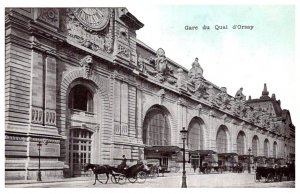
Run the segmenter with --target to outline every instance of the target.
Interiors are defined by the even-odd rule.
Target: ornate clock
[[[110,11],[109,8],[73,8],[72,11],[74,15],[79,21],[82,25],[84,25],[87,29],[95,31],[99,31],[105,28],[109,21],[109,15]]]

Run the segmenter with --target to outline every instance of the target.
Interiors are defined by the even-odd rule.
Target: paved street
[[[16,184],[11,184],[6,183],[6,188],[41,188],[39,187],[48,188],[60,188],[64,187],[69,188],[82,188],[86,187],[97,188],[177,188],[181,187],[182,178],[180,173],[176,174],[168,174],[164,177],[152,178],[148,178],[145,183],[131,183],[127,181],[124,185],[116,184],[112,183],[110,179],[107,184],[102,184],[98,182],[93,186],[93,177],[87,177],[70,179],[57,182],[52,182],[48,180],[48,182],[40,183],[30,182],[32,183]],[[208,175],[190,174],[187,175],[187,186],[190,188],[203,188],[238,187],[257,188],[272,187],[291,188],[295,188],[295,181],[288,181],[271,183],[257,182],[254,181],[254,174],[250,175],[246,173],[244,174],[229,173],[225,174],[210,174]]]

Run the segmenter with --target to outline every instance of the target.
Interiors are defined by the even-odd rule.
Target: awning
[[[201,155],[199,156],[203,155],[216,154],[216,152],[212,150],[195,150],[191,151],[187,151],[192,155],[196,154],[194,155]]]
[[[144,149],[145,153],[153,153],[168,154],[173,154],[178,153],[181,149],[177,146],[148,146],[150,147],[145,147]]]
[[[218,156],[221,157],[225,157],[225,158],[233,156],[238,156],[238,154],[236,153],[218,153]]]
[[[265,164],[266,156],[256,156],[255,158],[254,156],[254,161],[256,161],[256,162],[261,164]]]
[[[241,159],[245,159],[249,158],[249,155],[238,155],[238,158]],[[252,155],[250,155],[250,157],[255,157]]]

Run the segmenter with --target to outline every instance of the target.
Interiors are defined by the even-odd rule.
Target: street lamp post
[[[42,177],[40,169],[40,153],[41,147],[43,144],[47,145],[47,142],[44,138],[43,141],[41,141],[39,140],[37,145],[38,147],[38,170],[37,177],[37,181],[40,181],[38,182],[42,181],[41,177]]]
[[[251,148],[248,149],[249,155],[248,168],[248,173],[251,173],[250,160],[250,158]]]
[[[186,178],[185,163],[185,140],[187,139],[187,135],[188,131],[184,129],[186,128],[184,126],[183,128],[180,132],[182,136],[181,139],[182,137],[183,143],[183,168],[182,183],[182,188],[187,188]]]

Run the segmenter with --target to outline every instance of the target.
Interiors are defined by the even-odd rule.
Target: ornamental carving
[[[56,27],[59,27],[59,14],[58,9],[52,8],[42,8],[38,9],[38,20],[40,20],[49,24]]]
[[[126,48],[120,44],[118,44],[117,50],[117,54],[120,55],[125,58],[129,60],[130,58],[130,51]]]
[[[137,70],[143,73],[144,73],[145,67],[145,59],[140,56],[138,56],[137,65]]]
[[[193,84],[196,81],[203,78],[203,70],[200,65],[198,61],[198,58],[195,58],[195,60],[192,64],[192,68],[190,70],[188,74],[189,82]]]
[[[263,112],[260,117],[260,125],[263,127],[268,128],[270,125],[270,121],[269,114],[268,113],[263,111]]]
[[[83,66],[83,71],[86,73],[84,74],[86,78],[90,77],[92,74],[93,64],[93,60],[91,56],[89,55],[87,55],[87,56],[82,59],[81,58],[80,64],[82,68]]]
[[[194,95],[199,98],[202,98],[206,100],[209,98],[208,88],[205,84],[204,80],[202,79],[197,79],[196,81],[195,79],[191,87],[189,84],[187,88],[188,90],[188,91]]]
[[[161,48],[159,48],[156,53],[156,57],[155,58],[151,57],[150,59],[150,63],[155,67],[153,68],[147,68],[147,73],[150,75],[155,76],[156,79],[161,82],[168,81],[168,83],[172,84],[172,85],[176,83],[176,79],[174,77],[172,68],[168,63],[167,59],[165,55],[165,51]]]
[[[244,102],[238,100],[234,100],[233,102],[232,100],[233,107],[232,105],[232,110],[233,114],[234,114],[240,117],[245,117],[246,115],[247,108],[246,107]]]
[[[231,104],[231,100],[227,93],[227,91],[226,87],[221,87],[220,90],[220,92],[216,94],[216,96],[212,98],[210,98],[212,105],[214,105],[220,107],[221,109],[225,109],[230,110],[232,105]]]
[[[110,9],[106,8],[87,8],[83,9],[75,8],[73,9],[67,9],[66,23],[68,34],[67,38],[69,41],[74,42],[78,44],[94,51],[98,53],[112,53],[113,49],[113,13]],[[104,16],[101,14],[105,12]],[[83,17],[85,15],[88,17]]]
[[[187,90],[187,83],[182,69],[180,67],[177,71],[177,87],[180,89]]]
[[[246,100],[246,96],[242,93],[243,89],[242,86],[236,93],[235,97],[237,100],[244,101]]]
[[[27,141],[27,137],[21,136],[15,136],[9,135],[5,135],[5,140],[20,141],[22,141],[26,142]]]
[[[56,139],[50,139],[35,137],[31,137],[30,140],[32,142],[40,142],[45,143],[43,144],[50,143],[59,144],[60,142],[60,140]]]

